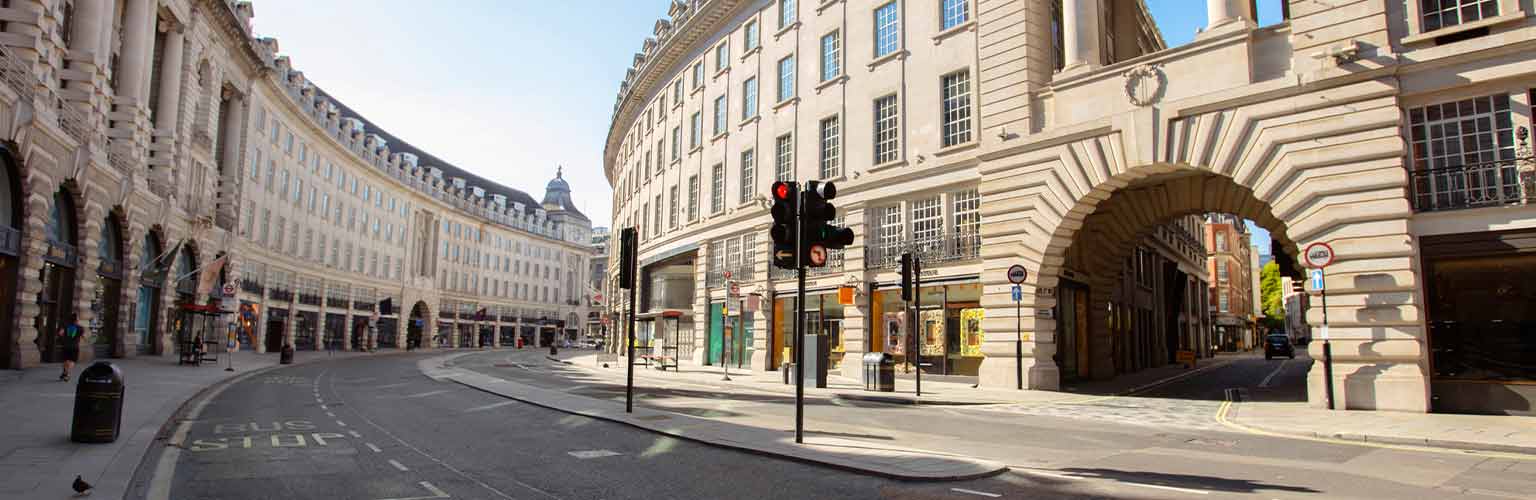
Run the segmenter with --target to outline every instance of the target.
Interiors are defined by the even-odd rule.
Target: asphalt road
[[[981,456],[1012,457],[1015,472],[964,482],[901,482],[712,447],[515,402],[456,384],[433,381],[416,371],[417,355],[395,355],[294,366],[252,377],[228,387],[207,402],[168,466],[156,469],[154,453],[136,475],[137,497],[188,499],[235,499],[638,498],[997,498],[1226,498],[1519,498],[1536,489],[1533,479],[1508,470],[1513,465],[1486,459],[1386,450],[1196,430],[1164,429],[1115,421],[1043,415],[1012,415],[995,409],[910,407],[817,399],[808,410],[817,432],[928,449],[970,450]],[[495,351],[462,357],[464,367],[594,397],[622,396],[623,387],[594,381],[533,351]],[[790,421],[786,397],[747,391],[724,395],[680,386],[670,389],[645,388],[642,403],[672,398],[704,415],[753,415]],[[1233,365],[1234,374],[1210,373],[1213,385],[1223,385],[1218,376],[1263,380],[1274,367],[1259,360],[1254,366]]]

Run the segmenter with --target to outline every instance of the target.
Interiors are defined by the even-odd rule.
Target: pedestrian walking
[[[61,351],[63,366],[59,381],[68,381],[74,365],[79,360],[79,345],[83,330],[72,315],[65,326],[61,327],[57,333],[59,342],[61,346]]]

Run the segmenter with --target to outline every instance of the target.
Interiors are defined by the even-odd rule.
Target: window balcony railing
[[[286,289],[273,287],[269,293],[269,297],[273,300],[287,302],[292,302],[294,295],[293,291]]]
[[[825,266],[819,267],[807,267],[806,272],[807,277],[813,277],[831,275],[840,273],[844,270],[845,250],[829,250],[827,253],[827,262]],[[777,280],[790,279],[795,278],[795,271],[792,269],[784,269],[772,266],[770,274],[772,280]]]
[[[981,241],[979,233],[963,233],[949,234],[907,242],[902,241],[866,246],[866,269],[893,269],[899,266],[901,254],[909,252],[914,253],[925,266],[955,262],[960,262],[978,259]]]
[[[729,272],[731,280],[741,282],[751,281],[754,277],[754,265],[748,264],[746,265],[741,265],[728,269],[720,269],[709,271],[706,277],[706,286],[711,288],[724,286],[726,280],[725,273]]]
[[[1513,157],[1497,161],[1410,171],[1413,204],[1415,211],[1424,212],[1536,203],[1536,178],[1532,172],[1536,165],[1536,158],[1528,142],[1528,130],[1523,126],[1515,131],[1519,144]]]
[[[332,296],[326,298],[326,306],[331,307],[346,308],[348,305],[348,300],[343,297],[338,297]]]
[[[321,296],[316,293],[312,293],[300,292],[298,296],[298,303],[305,305],[318,306],[321,304],[322,300]]]

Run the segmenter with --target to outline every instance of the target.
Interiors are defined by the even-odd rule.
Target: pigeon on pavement
[[[72,488],[76,492],[76,496],[88,496],[92,491],[93,487],[89,483],[85,482],[81,476],[77,475],[72,484]]]

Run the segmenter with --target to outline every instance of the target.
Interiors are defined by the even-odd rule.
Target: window
[[[662,234],[663,207],[661,194],[657,194],[655,197],[655,204],[654,223],[652,226],[652,234],[658,236]],[[548,276],[548,269],[546,268],[545,273],[547,279]]]
[[[978,188],[970,188],[952,193],[953,214],[954,220],[954,231],[956,235],[975,237],[979,236],[980,216],[979,208],[980,200]]]
[[[693,68],[692,89],[698,89],[702,87],[704,79],[704,70],[703,63],[701,62],[695,64]]]
[[[969,0],[942,0],[942,29],[947,30],[964,23],[969,20]]]
[[[674,229],[678,227],[679,219],[679,187],[675,185],[670,187],[669,194],[668,216],[669,228]]]
[[[942,120],[942,146],[947,147],[970,142],[972,138],[971,127],[971,112],[969,74],[967,70],[964,70],[946,75],[941,78],[942,108],[941,112]]]
[[[884,207],[876,212],[878,222],[876,239],[881,247],[892,249],[902,241],[904,230],[902,208],[898,205]]]
[[[1058,71],[1062,70],[1065,66],[1064,51],[1064,20],[1061,2],[1055,1],[1049,2],[1051,18],[1050,19],[1051,38],[1054,57],[1054,69]]]
[[[722,95],[716,98],[714,102],[714,113],[713,134],[717,136],[726,133],[727,105],[726,96]]]
[[[262,152],[259,148],[253,151],[253,160],[251,164],[250,176],[254,180],[259,180],[262,156]]]
[[[1217,260],[1217,269],[1218,283],[1224,284],[1228,282],[1229,278],[1228,262],[1224,260]]]
[[[727,69],[730,65],[730,55],[728,42],[723,42],[716,47],[715,51],[717,72]]]
[[[755,19],[747,22],[745,26],[743,36],[744,40],[743,51],[749,51],[758,47],[759,43],[759,27],[758,23]]]
[[[820,167],[819,171],[821,179],[829,179],[837,177],[841,174],[840,161],[840,150],[839,117],[835,115],[821,120],[819,128],[820,136]]]
[[[900,22],[897,1],[891,1],[877,8],[874,13],[875,21],[875,57],[881,57],[895,52],[900,46]]]
[[[745,204],[752,199],[752,193],[755,188],[755,151],[751,149],[741,152],[740,169],[739,203]]]
[[[700,189],[698,175],[689,176],[688,183],[688,200],[687,198],[688,209],[687,220],[692,221],[697,220],[698,216],[699,201],[698,201]]]
[[[1230,308],[1230,299],[1227,293],[1223,292],[1219,292],[1218,301],[1219,312],[1229,312]]]
[[[795,180],[794,164],[793,159],[794,154],[793,147],[793,138],[791,134],[786,134],[776,138],[775,157],[775,181],[791,181]]]
[[[821,39],[821,68],[820,66],[821,81],[828,81],[841,75],[840,56],[841,48],[839,31],[834,31],[824,35]]]
[[[893,94],[874,100],[874,163],[878,165],[896,161],[901,157],[898,150],[899,142],[898,131],[897,96]]]
[[[755,77],[750,77],[743,84],[742,109],[741,115],[743,120],[756,116],[758,107],[758,84]]]
[[[682,106],[683,102],[683,83],[681,78],[674,82],[673,89],[673,95],[674,107]]]
[[[665,153],[665,139],[658,140],[655,152],[656,162],[656,175],[661,175],[664,170],[665,161],[663,156]]]
[[[780,29],[785,29],[796,21],[796,4],[795,0],[780,0],[779,5],[779,25]]]
[[[677,126],[672,129],[671,159],[675,161],[679,159],[681,144],[681,126]]]
[[[777,102],[783,102],[795,96],[795,59],[793,55],[790,55],[778,61],[778,87]]]
[[[1423,31],[1427,32],[1446,27],[1454,26],[1497,16],[1499,0],[1422,0],[1420,4],[1422,9]]]
[[[642,203],[641,214],[643,222],[638,231],[640,237],[648,239],[651,232],[647,232],[647,229],[652,227],[651,221],[650,202]]]
[[[701,137],[702,131],[702,117],[700,112],[694,112],[691,118],[691,126],[690,147],[695,148],[699,147],[702,139]]]
[[[1227,235],[1224,231],[1217,231],[1214,235],[1216,250],[1218,252],[1225,252],[1228,250]]]
[[[919,199],[912,202],[912,219],[913,241],[926,247],[936,245],[943,235],[943,217],[941,200],[939,196],[933,196],[928,198]]]
[[[1498,94],[1410,109],[1408,113],[1416,208],[1421,210],[1445,207],[1461,207],[1504,202],[1517,202],[1520,197],[1513,136],[1514,118],[1509,94]]]
[[[724,210],[725,177],[723,164],[717,164],[712,167],[711,176],[712,185],[711,190],[711,213],[718,213]]]

